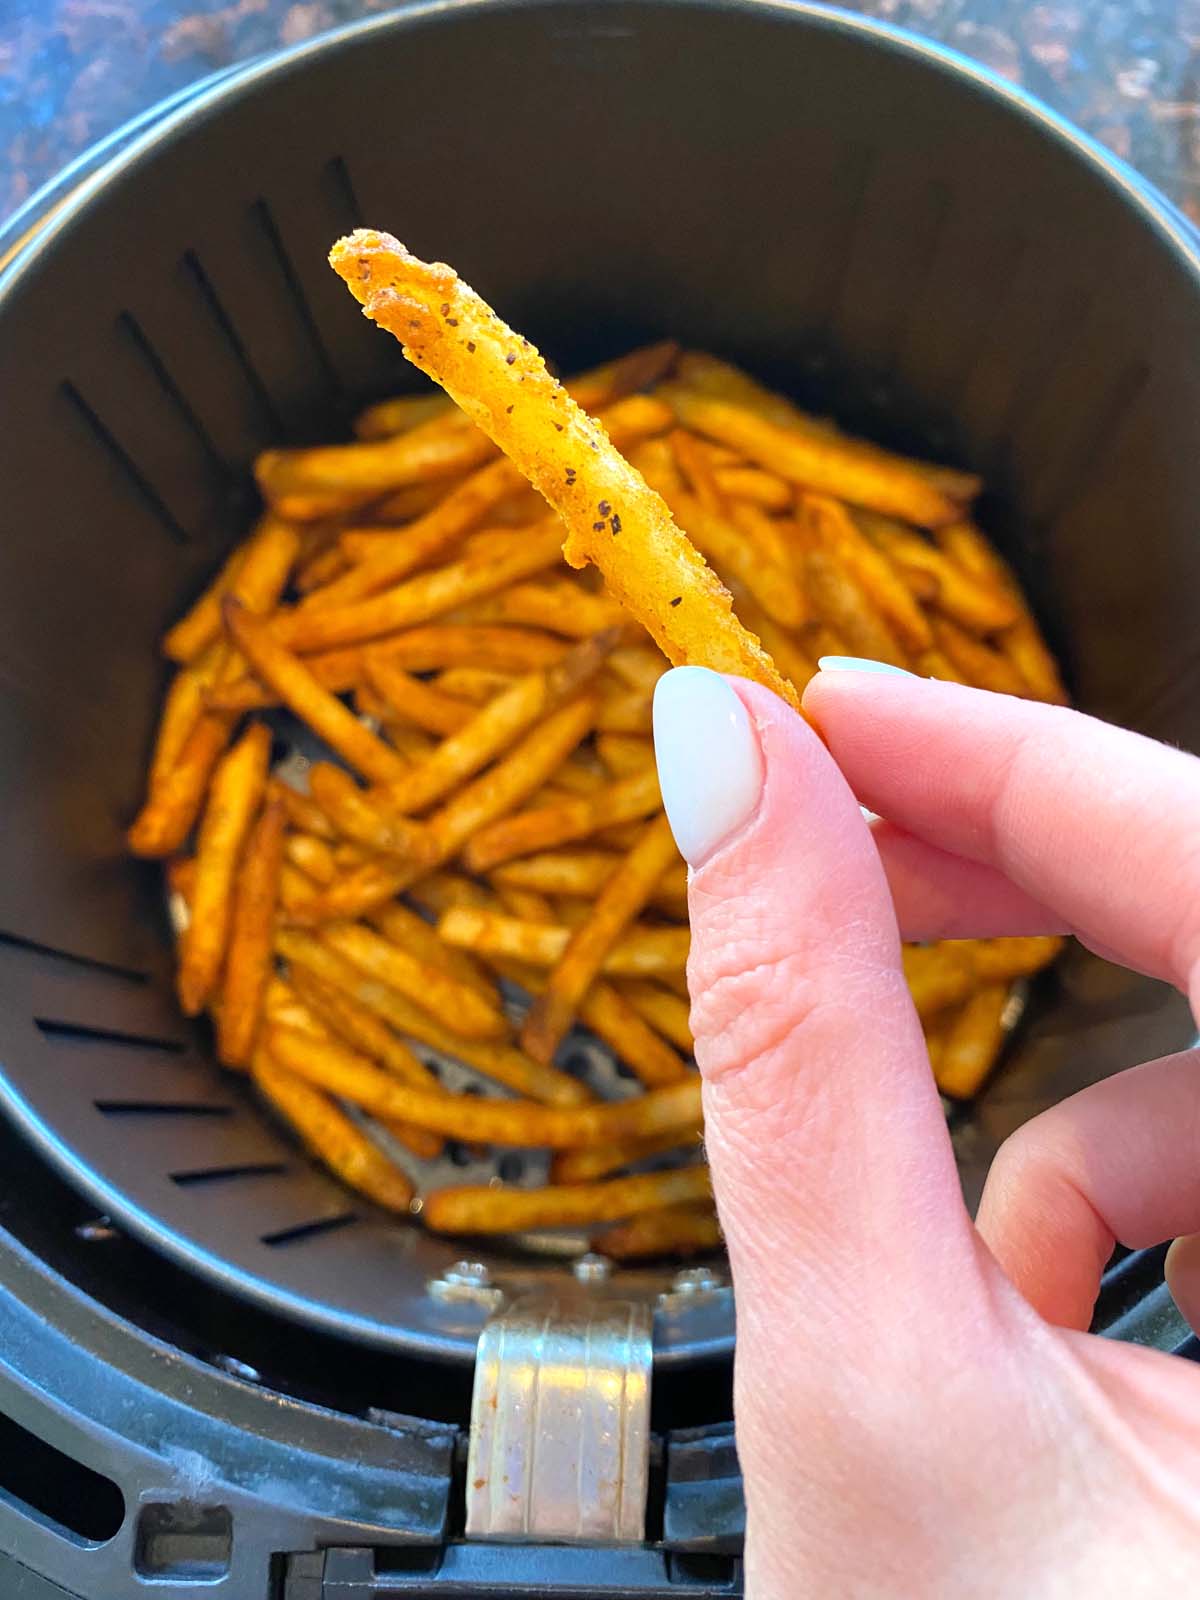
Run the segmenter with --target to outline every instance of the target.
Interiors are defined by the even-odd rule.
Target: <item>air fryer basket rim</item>
[[[21,246],[0,276],[0,301],[47,254],[66,242],[72,225],[108,184],[133,173],[152,151],[156,156],[185,129],[189,131],[243,98],[259,93],[319,55],[333,54],[375,32],[459,19],[462,12],[530,12],[563,0],[426,0],[403,10],[343,27],[314,40],[207,81],[182,103],[173,99],[161,121],[136,120],[145,130],[81,182],[75,192],[58,204],[34,239]],[[997,100],[1086,165],[1157,233],[1200,288],[1200,249],[1189,225],[1154,189],[1103,148],[1028,95],[951,50],[914,37],[903,30],[827,8],[782,0],[657,0],[646,8],[734,14],[754,10],[788,22],[859,36],[889,51],[903,54],[970,85],[977,94]],[[14,1106],[25,1133],[78,1188],[82,1182],[94,1199],[156,1248],[247,1296],[313,1324],[374,1343],[392,1343],[391,1331],[317,1302],[296,1297],[197,1250],[152,1216],[130,1208],[127,1199],[92,1173],[82,1174],[74,1156],[30,1106]],[[689,1359],[727,1354],[732,1346],[732,1322],[726,1313],[721,1329],[710,1320],[687,1341]],[[465,1341],[453,1337],[442,1340],[424,1333],[411,1343],[425,1354],[462,1360]],[[17,224],[28,228],[36,198],[0,231],[0,248],[13,243]],[[119,145],[123,129],[111,141]]]

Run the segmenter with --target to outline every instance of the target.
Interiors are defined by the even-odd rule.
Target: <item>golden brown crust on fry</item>
[[[642,1213],[607,1230],[593,1239],[591,1248],[618,1261],[640,1260],[661,1256],[688,1256],[717,1250],[721,1247],[723,1236],[715,1213],[710,1206],[680,1205]]]
[[[573,566],[592,561],[601,568],[612,593],[644,623],[671,662],[693,662],[756,679],[796,705],[795,697],[760,647],[734,616],[728,592],[675,525],[663,501],[613,449],[602,427],[587,416],[548,372],[534,347],[513,333],[447,265],[420,262],[388,235],[361,229],[335,245],[330,258],[370,318],[397,335],[409,359],[441,384],[484,431],[494,438],[562,517],[569,531],[564,552]]]
[[[565,1226],[580,1226],[627,1218],[668,1205],[706,1200],[711,1196],[711,1183],[706,1167],[691,1167],[591,1183],[522,1190],[464,1186],[433,1191],[425,1196],[421,1215],[425,1225],[435,1232],[491,1234]]]
[[[256,824],[248,836],[237,871],[233,911],[219,1017],[217,1024],[217,1054],[222,1063],[239,1068],[250,1064],[260,1021],[263,996],[272,967],[274,923],[278,899],[286,820],[284,802],[277,794],[269,794]]]

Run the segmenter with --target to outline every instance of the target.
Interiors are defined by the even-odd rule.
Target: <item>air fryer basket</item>
[[[1196,261],[1184,232],[1125,173],[1013,93],[937,52],[846,17],[774,3],[469,2],[409,8],[244,72],[183,109],[83,185],[0,282],[0,367],[8,411],[1,435],[0,699],[0,1091],[19,1126],[107,1211],[191,1266],[300,1319],[400,1348],[469,1359],[482,1313],[430,1298],[425,1284],[462,1250],[381,1218],[308,1166],[176,1015],[157,872],[127,860],[121,830],[136,806],[163,681],[156,641],[253,515],[246,466],[264,444],[339,437],[355,405],[411,383],[393,342],[368,327],[324,262],[330,240],[361,220],[393,229],[422,254],[447,258],[566,368],[665,332],[727,355],[875,439],[977,467],[992,487],[983,520],[1020,568],[1086,710],[1200,749],[1194,616],[1200,549],[1191,528],[1200,493],[1200,309]],[[954,1132],[969,1197],[1001,1139],[1028,1116],[1090,1080],[1191,1041],[1188,1009],[1172,992],[1075,951],[1041,983],[1003,1071]],[[729,1302],[718,1297],[659,1319],[660,1362],[729,1348]],[[664,1278],[653,1271],[618,1275],[635,1292],[655,1293]],[[558,1271],[492,1256],[499,1277]]]

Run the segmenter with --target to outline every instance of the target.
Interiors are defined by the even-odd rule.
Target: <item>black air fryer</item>
[[[176,1013],[159,873],[128,860],[121,832],[136,807],[163,681],[156,643],[254,516],[248,464],[263,446],[344,437],[355,408],[412,383],[394,342],[367,325],[324,259],[334,237],[362,222],[394,230],[422,256],[446,259],[567,370],[667,333],[730,357],[857,432],[985,475],[984,524],[1017,566],[1085,709],[1195,750],[1200,747],[1194,594],[1200,584],[1200,258],[1187,225],[1129,171],[1018,94],[956,57],[854,18],[770,0],[468,0],[411,7],[205,84],[31,203],[0,239],[0,367],[7,404],[0,444],[0,804],[0,1090],[5,1181],[0,1234],[0,1595],[36,1599],[378,1600],[403,1596],[705,1597],[740,1593],[741,1494],[729,1415],[733,1308],[722,1265],[614,1271],[602,1259],[461,1250],[384,1218],[314,1169]],[[601,1326],[630,1398],[621,1420],[649,1465],[608,1525],[588,1489],[592,1445],[582,1441],[572,1528],[529,1493],[513,1527],[480,1518],[466,1470],[474,1368],[518,1445],[506,1384],[522,1349],[547,1401],[545,1437],[560,1447],[542,1352],[570,1362],[572,1330]],[[1179,995],[1075,950],[1040,982],[998,1077],[952,1128],[969,1199],[1003,1137],[1049,1103],[1103,1075],[1192,1042],[1191,1016]],[[1127,1257],[1109,1271],[1097,1321],[1103,1331],[1190,1353],[1194,1345],[1165,1292],[1159,1251]],[[554,1308],[543,1345],[518,1343],[530,1299]]]

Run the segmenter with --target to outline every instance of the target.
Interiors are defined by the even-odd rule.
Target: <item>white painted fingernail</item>
[[[763,780],[762,754],[748,714],[737,694],[721,675],[703,667],[678,667],[668,672],[657,682],[653,707],[654,741],[664,807],[679,850],[691,867],[698,867],[747,820],[759,801]]]
[[[818,659],[818,668],[823,671],[852,671],[909,676],[915,675],[897,666],[874,659],[835,655],[827,655]]]

